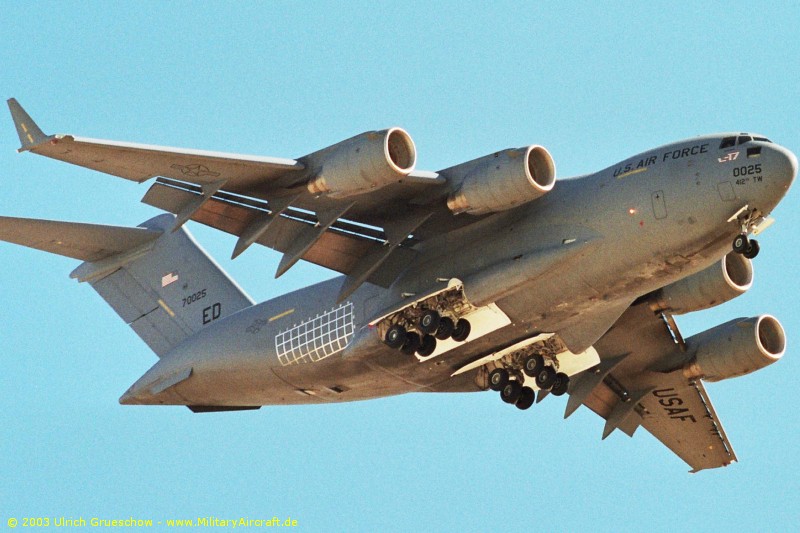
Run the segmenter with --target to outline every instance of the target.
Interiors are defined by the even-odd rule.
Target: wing
[[[228,188],[235,191],[246,190],[264,182],[270,182],[302,171],[304,166],[296,160],[253,156],[137,144],[79,137],[71,135],[45,135],[15,99],[9,99],[8,103],[22,144],[20,152],[27,151],[141,183],[158,175],[199,184],[205,184],[225,180]]]
[[[285,253],[276,272],[279,277],[301,258],[347,275],[339,299],[344,299],[366,281],[387,287],[414,256],[408,236],[413,232],[416,239],[449,230],[476,220],[453,216],[440,199],[447,194],[446,180],[435,172],[414,171],[401,181],[360,195],[355,200],[312,195],[305,186],[311,176],[302,160],[250,156],[91,139],[68,135],[45,135],[14,98],[7,101],[22,145],[19,151],[27,151],[139,182],[159,177],[143,199],[146,203],[178,215],[176,229],[188,220],[194,220],[240,237],[233,252],[234,258],[255,242]]]
[[[736,461],[736,457],[702,383],[685,378],[680,370],[668,373],[656,371],[656,362],[668,355],[682,349],[682,339],[671,317],[654,313],[645,301],[633,305],[625,312],[612,329],[595,344],[601,359],[600,367],[577,376],[570,385],[570,395],[565,416],[570,416],[582,403],[607,420],[602,438],[606,438],[615,429],[619,429],[631,436],[640,425],[648,431],[692,467],[692,472],[724,466]]]

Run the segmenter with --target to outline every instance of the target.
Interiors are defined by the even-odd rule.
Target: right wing
[[[691,472],[724,466],[736,461],[736,457],[701,381],[687,379],[680,370],[666,373],[655,370],[657,363],[667,355],[681,350],[682,340],[674,322],[667,323],[661,315],[653,313],[646,301],[639,301],[630,307],[609,331],[594,345],[602,361],[597,368],[576,376],[570,384],[570,395],[565,416],[569,416],[583,403],[606,420],[603,439],[617,428],[631,436],[640,425],[648,431],[693,468]]]

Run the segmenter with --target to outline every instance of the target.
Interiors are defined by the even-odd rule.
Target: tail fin
[[[190,335],[215,321],[252,305],[252,301],[203,250],[184,227],[174,233],[170,231],[176,222],[173,215],[165,214],[146,221],[137,228],[132,228],[0,217],[0,239],[51,252],[85,260],[70,276],[88,282],[159,357],[163,355]]]

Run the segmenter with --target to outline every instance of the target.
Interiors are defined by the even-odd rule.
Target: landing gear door
[[[654,215],[657,220],[665,219],[667,216],[667,212],[664,197],[664,191],[654,191],[651,196]]]

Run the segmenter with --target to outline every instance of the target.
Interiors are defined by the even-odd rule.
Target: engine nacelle
[[[540,197],[550,191],[554,187],[556,173],[554,160],[545,148],[537,145],[533,145],[526,148],[510,149],[487,156],[461,166],[469,169],[458,190],[451,194],[447,202],[448,208],[455,213],[465,212],[476,215],[506,210]]]
[[[683,367],[683,374],[690,379],[702,378],[707,381],[718,381],[748,374],[772,364],[783,356],[786,344],[785,332],[778,320],[768,314],[746,319],[736,319],[691,337],[686,341],[687,352],[694,355]]]
[[[309,165],[315,172],[315,176],[308,182],[307,189],[313,194],[324,194],[336,198],[340,198],[365,193],[401,180],[413,170],[416,162],[416,153],[415,146],[410,136],[402,128],[392,128],[387,130],[366,132],[309,155],[306,159]]]
[[[655,292],[651,301],[651,305],[655,311],[666,311],[678,315],[709,308],[726,302],[744,293],[751,287],[753,280],[753,268],[750,260],[739,254],[732,252],[713,265],[703,270],[669,285]]]

